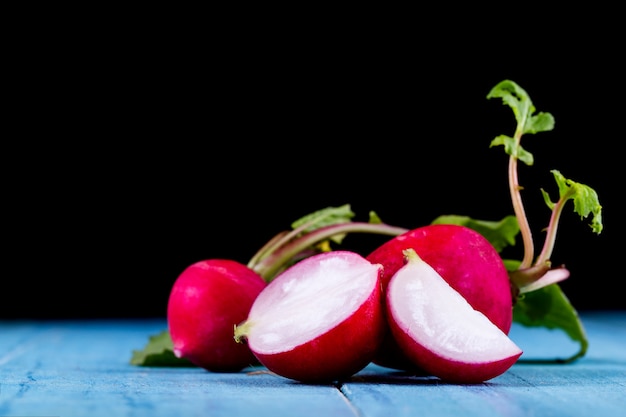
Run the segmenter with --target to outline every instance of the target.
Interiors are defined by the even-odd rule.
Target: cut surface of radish
[[[387,328],[384,313],[382,290],[380,279],[382,266],[370,262],[360,255],[349,251],[333,251],[319,254],[302,260],[281,273],[260,293],[253,304],[247,319],[235,328],[235,340],[246,343],[259,361],[271,371],[281,376],[307,383],[324,383],[347,379],[370,363],[379,349]]]
[[[250,311],[248,321],[252,329],[247,336],[248,344],[257,352],[266,354],[287,351],[309,341],[333,328],[350,316],[364,303],[378,283],[378,272],[380,267],[350,253],[336,253],[331,257],[326,257],[318,262],[301,262],[270,283],[266,289],[257,297]]]

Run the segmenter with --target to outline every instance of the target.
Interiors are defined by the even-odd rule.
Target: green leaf
[[[173,352],[173,343],[168,331],[165,330],[160,333],[150,336],[148,342],[142,350],[133,350],[130,364],[138,366],[157,367],[195,367],[195,365],[185,359],[177,358]]]
[[[495,98],[499,98],[512,109],[516,119],[517,125],[515,138],[513,138],[503,135],[497,137],[492,141],[490,146],[503,145],[507,154],[518,159],[526,164],[530,166],[534,164],[534,157],[520,146],[520,137],[525,134],[535,134],[540,132],[552,130],[554,127],[554,117],[549,113],[542,112],[534,114],[536,110],[527,92],[516,83],[510,80],[504,80],[496,85],[487,95],[488,99]]]
[[[476,220],[466,216],[452,215],[442,215],[433,220],[432,224],[454,224],[468,227],[476,231],[485,237],[495,248],[500,253],[505,247],[515,245],[515,238],[519,231],[519,225],[515,216],[510,215],[505,217],[499,221],[494,221]]]
[[[300,233],[305,234],[321,228],[327,226],[344,223],[349,223],[355,215],[352,211],[349,203],[338,207],[328,207],[309,214],[293,222],[291,226],[294,230],[303,227]],[[341,243],[345,237],[345,234],[341,234],[331,237],[331,240],[337,243]]]
[[[496,98],[500,98],[503,102],[503,104],[508,105],[512,110],[515,116],[518,125],[523,126],[529,115],[533,113],[535,109],[526,91],[516,83],[510,80],[503,80],[491,89],[487,96],[487,99]]]
[[[526,164],[526,165],[531,166],[534,164],[534,158],[532,154],[528,152],[518,143],[516,143],[515,139],[505,135],[500,135],[493,139],[489,147],[500,145],[504,146],[505,150],[507,154],[516,158],[520,160]]]
[[[584,327],[576,311],[560,288],[558,284],[553,284],[525,294],[517,300],[513,310],[513,320],[522,325],[529,327],[541,327],[563,331],[569,338],[578,343],[580,347],[578,352],[570,357],[558,359],[557,362],[571,362],[585,355],[589,344]]]
[[[372,211],[370,211],[369,214],[369,218],[368,222],[372,224],[381,224],[383,223],[381,219],[376,212]]]
[[[600,234],[603,228],[602,221],[602,207],[599,201],[598,196],[595,190],[588,186],[565,178],[558,170],[551,170],[559,189],[559,200],[562,204],[566,201],[572,199],[574,203],[574,209],[576,213],[580,215],[582,219],[586,218],[591,214],[593,215],[590,226],[596,234]],[[544,200],[551,210],[557,205],[550,200],[547,193],[542,189]]]
[[[521,261],[519,260],[507,259],[503,259],[503,262],[507,271],[511,272],[512,271],[516,271],[519,267],[521,265]]]
[[[496,98],[501,98],[504,104],[508,105],[513,110],[518,126],[521,127],[521,134],[534,134],[540,132],[552,130],[554,127],[554,117],[549,113],[540,112],[534,116],[536,110],[527,92],[515,82],[510,80],[504,80],[496,85],[487,95],[487,99]]]
[[[338,207],[328,207],[314,212],[300,218],[293,222],[291,226],[295,229],[307,223],[308,227],[304,230],[309,231],[330,225],[349,222],[356,215],[352,212],[350,204],[346,204]]]
[[[528,119],[528,121],[524,127],[523,134],[533,134],[545,131],[553,130],[555,123],[554,117],[549,113],[541,112]]]

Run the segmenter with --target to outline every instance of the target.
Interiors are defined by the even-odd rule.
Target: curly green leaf
[[[559,189],[559,201],[562,205],[566,201],[573,200],[575,212],[580,215],[581,219],[587,218],[590,214],[592,217],[590,226],[596,234],[600,234],[603,228],[602,219],[602,207],[599,201],[598,196],[595,190],[588,186],[571,180],[566,178],[557,170],[551,170]],[[552,202],[547,193],[542,189],[544,201],[552,211],[557,204]]]
[[[515,139],[509,136],[505,135],[500,135],[495,138],[491,141],[490,147],[501,145],[505,147],[505,152],[510,156],[520,160],[526,164],[526,165],[531,166],[534,164],[534,158],[532,154],[524,149]]]

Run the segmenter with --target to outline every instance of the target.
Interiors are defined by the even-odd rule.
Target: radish
[[[235,338],[249,347],[261,363],[271,371],[284,377],[307,383],[330,382],[348,378],[369,364],[378,350],[386,328],[383,307],[380,280],[381,266],[368,261],[359,254],[349,251],[332,251],[311,256],[288,268],[267,285],[253,303],[248,318],[235,328]]]
[[[256,297],[267,284],[262,277],[250,268],[235,261],[224,259],[211,259],[197,262],[186,268],[178,277],[173,286],[168,299],[167,314],[168,326],[173,345],[173,352],[177,357],[186,359],[196,365],[211,371],[238,371],[247,366],[258,363],[251,351],[244,345],[236,343],[233,339],[233,326],[246,318],[252,304]]]
[[[386,294],[386,310],[391,331],[402,350],[411,361],[423,369],[444,380],[457,383],[479,383],[493,378],[503,373],[511,367],[521,355],[522,351],[500,328],[495,325],[481,312],[473,308],[461,294],[452,288],[432,266],[428,265],[412,248],[403,252],[409,261],[395,273],[389,282]]]
[[[504,333],[508,333],[512,323],[513,298],[508,273],[501,258],[496,250],[483,235],[468,227],[450,224],[432,224],[408,231],[384,243],[365,257],[371,262],[383,265],[382,285],[385,290],[391,278],[406,262],[404,251],[408,249],[414,249],[424,261],[430,265],[457,291],[466,299],[473,308],[483,313]],[[374,361],[378,365],[405,370],[417,370],[413,361],[409,361],[398,347],[392,335],[388,333],[381,349]]]

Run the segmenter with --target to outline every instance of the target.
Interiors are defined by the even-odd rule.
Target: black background
[[[623,61],[613,27],[593,31],[573,25],[552,37],[526,35],[518,39],[499,38],[497,30],[482,38],[440,33],[416,34],[411,28],[393,33],[368,28],[331,35],[317,25],[294,35],[297,22],[289,30],[264,27],[245,32],[241,26],[218,32],[210,24],[145,22],[100,22],[95,31],[87,21],[70,29],[59,27],[31,38],[11,65],[17,91],[9,116],[18,128],[4,146],[4,261],[0,318],[164,317],[168,293],[177,275],[189,264],[205,258],[231,258],[246,263],[263,244],[297,218],[324,207],[350,204],[360,221],[373,209],[388,224],[410,228],[425,225],[441,214],[458,214],[494,221],[512,213],[507,180],[507,158],[502,147],[488,147],[494,136],[514,134],[514,113],[500,101],[485,98],[490,89],[504,79],[512,79],[528,92],[537,110],[554,114],[555,130],[525,137],[521,144],[536,157],[533,167],[520,165],[519,176],[538,254],[550,216],[539,190],[558,193],[550,169],[597,190],[603,209],[604,231],[598,236],[574,213],[571,201],[564,211],[552,261],[566,264],[572,275],[561,287],[578,310],[626,307],[619,290],[622,223],[618,194],[622,183],[620,146],[623,141]],[[375,236],[351,235],[341,247],[365,253],[383,240]],[[522,249],[520,241],[510,254]]]

